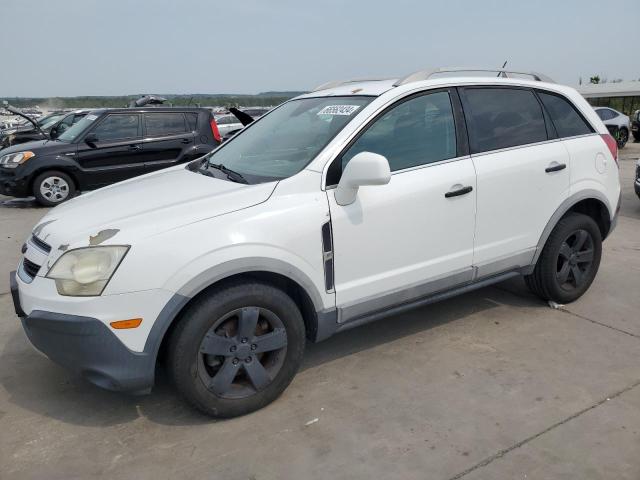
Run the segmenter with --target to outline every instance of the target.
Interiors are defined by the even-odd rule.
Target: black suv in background
[[[79,110],[72,112],[54,112],[35,121],[18,110],[12,109],[9,111],[26,119],[29,123],[19,127],[7,134],[3,135],[0,141],[0,150],[16,145],[36,140],[55,138],[77,122],[87,114],[90,110]]]
[[[635,111],[631,118],[631,127],[633,136],[636,142],[640,142],[640,110],[636,110],[638,111]]]
[[[220,137],[215,121],[210,111],[204,108],[156,107],[94,110],[62,133],[54,140],[43,140],[30,142],[0,150],[0,194],[18,197],[27,197],[33,195],[40,204],[48,206],[56,205],[72,197],[76,191],[98,188],[139,175],[195,159],[209,152],[219,145]]]

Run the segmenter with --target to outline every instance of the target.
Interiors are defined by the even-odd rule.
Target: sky
[[[394,78],[425,68],[443,66],[500,67],[506,59],[510,68],[542,72],[562,83],[573,85],[596,74],[609,79],[640,80],[640,7],[639,0],[618,0],[614,3],[597,0],[449,0],[445,2],[398,0],[173,0],[0,0],[0,43],[3,52],[0,67],[0,98],[18,96],[38,97],[156,93],[257,93],[267,91],[309,90],[325,81],[358,78]]]

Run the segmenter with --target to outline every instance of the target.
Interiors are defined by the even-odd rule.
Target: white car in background
[[[631,127],[630,118],[622,113],[609,107],[596,107],[594,109],[600,118],[607,127],[611,134],[616,140],[619,148],[624,148],[629,138],[629,134]]]
[[[225,138],[233,135],[245,127],[238,118],[231,114],[224,115],[215,117],[215,118],[221,138]]]

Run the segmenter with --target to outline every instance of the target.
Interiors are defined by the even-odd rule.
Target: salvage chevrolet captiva
[[[158,362],[162,360],[176,388],[189,403],[209,415],[230,418],[269,405],[288,386],[301,364],[306,340],[318,342],[344,330],[395,314],[521,274],[537,296],[560,303],[575,301],[589,288],[599,267],[603,241],[614,228],[620,200],[616,142],[588,103],[574,89],[561,86],[538,74],[450,70],[420,71],[396,80],[332,82],[282,104],[204,157],[81,195],[51,210],[27,238],[17,272],[12,272],[11,285],[16,311],[32,344],[51,359],[103,388],[141,393],[151,391]]]

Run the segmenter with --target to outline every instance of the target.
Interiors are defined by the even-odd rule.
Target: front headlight
[[[36,155],[30,151],[26,151],[24,152],[20,152],[8,154],[0,157],[0,166],[7,168],[16,168],[19,164],[23,163]]]
[[[97,296],[101,294],[129,249],[129,246],[104,246],[100,247],[87,247],[68,251],[61,256],[45,276],[55,280],[57,290],[60,295],[73,296]]]

